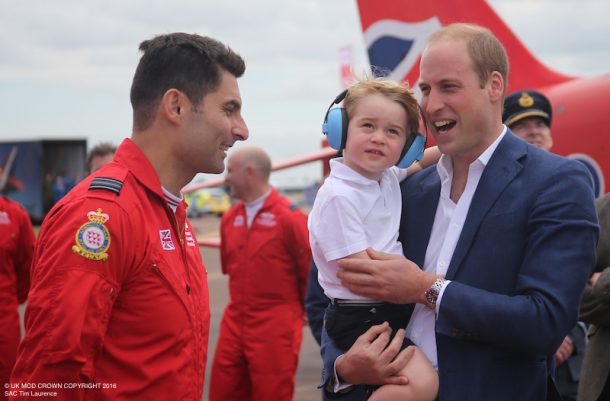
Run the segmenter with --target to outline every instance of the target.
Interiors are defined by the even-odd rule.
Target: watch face
[[[434,290],[434,286],[427,290],[425,294],[427,303],[431,306],[434,306],[436,302],[437,296],[438,298],[438,293]]]
[[[432,308],[435,307],[440,290],[442,288],[443,284],[446,281],[443,279],[437,279],[433,284],[425,293],[425,295],[428,306]]]

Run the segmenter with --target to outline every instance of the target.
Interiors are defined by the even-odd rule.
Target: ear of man
[[[499,101],[502,102],[504,98],[504,92],[505,87],[503,78],[499,71],[493,71],[488,79],[488,88],[490,99],[495,103]]]
[[[167,120],[173,124],[179,125],[180,124],[187,109],[188,98],[181,91],[172,88],[165,92],[161,100],[161,103],[159,109],[163,114]]]

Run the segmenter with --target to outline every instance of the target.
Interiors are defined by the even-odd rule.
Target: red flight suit
[[[27,213],[19,204],[3,196],[0,196],[0,382],[3,386],[0,392],[0,400],[6,400],[4,384],[9,382],[10,375],[14,364],[21,335],[18,309],[18,305],[26,301],[29,288],[30,265],[34,249],[35,237],[32,225]]]
[[[244,203],[240,202],[224,215],[221,224],[221,257],[223,272],[229,275],[230,302],[225,310],[221,324],[220,333],[212,368],[210,388],[210,401],[258,401],[263,400],[286,401],[292,400],[303,329],[304,300],[311,257],[306,216],[273,188],[248,230]]]
[[[80,183],[52,209],[42,225],[32,267],[32,285],[25,316],[26,335],[20,346],[17,361],[11,380],[13,386],[28,383],[50,383],[61,388],[36,388],[35,391],[57,391],[52,400],[175,400],[202,401],[210,318],[207,274],[191,227],[186,219],[185,202],[179,204],[175,213],[168,205],[155,171],[147,158],[131,140],[126,139],[119,148],[113,161]],[[41,398],[17,396],[16,400]]]

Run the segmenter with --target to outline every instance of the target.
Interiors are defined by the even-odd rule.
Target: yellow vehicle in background
[[[220,216],[230,209],[231,205],[231,200],[229,195],[221,188],[207,188],[205,189],[201,189],[185,195],[186,200],[188,205],[187,210],[187,216],[190,218],[197,218],[209,213],[218,215]]]

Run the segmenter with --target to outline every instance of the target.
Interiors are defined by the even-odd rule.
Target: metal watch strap
[[[432,285],[425,293],[426,302],[426,306],[432,309],[436,308],[436,303],[441,289],[446,281],[444,278],[438,278]]]

